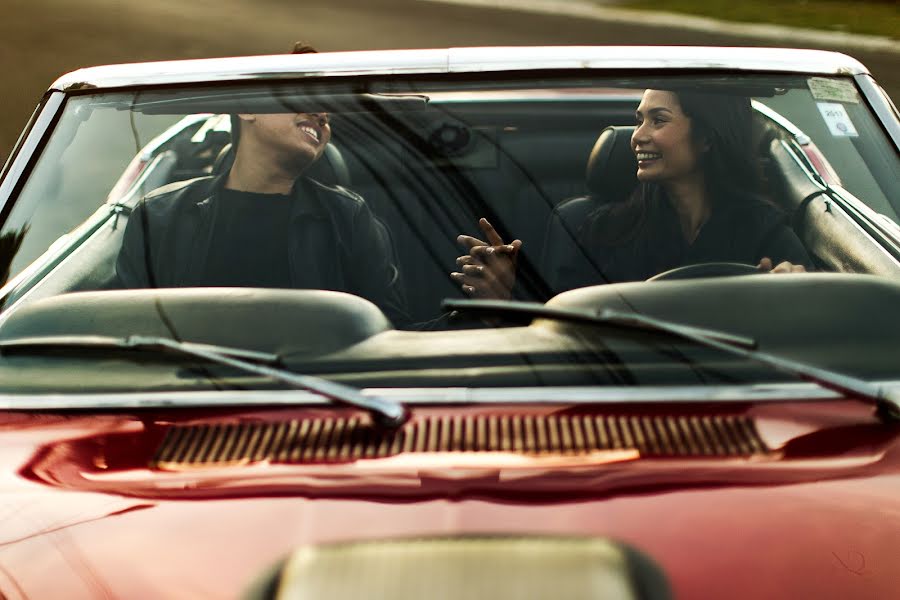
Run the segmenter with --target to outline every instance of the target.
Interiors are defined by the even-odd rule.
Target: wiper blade
[[[368,411],[379,425],[390,428],[397,428],[407,421],[408,413],[403,404],[383,398],[364,395],[356,388],[314,376],[300,374],[272,366],[280,363],[280,357],[275,354],[216,345],[179,341],[170,338],[149,336],[131,336],[124,338],[83,335],[14,338],[9,340],[0,340],[0,353],[13,349],[44,348],[52,349],[67,348],[85,348],[130,350],[171,353],[199,358],[214,363],[232,367],[248,373],[266,376],[295,388],[314,392],[343,404]]]
[[[629,329],[640,329],[652,331],[670,333],[679,337],[696,334],[744,348],[756,348],[756,341],[752,338],[716,330],[663,321],[631,313],[617,312],[618,317],[612,318],[612,311],[597,313],[580,310],[549,307],[541,303],[497,300],[463,300],[445,299],[442,305],[445,310],[453,310],[463,313],[476,313],[516,318],[525,324],[535,318],[543,318],[560,321],[619,326]],[[633,314],[639,319],[623,318],[626,314]]]
[[[35,336],[14,338],[9,340],[0,340],[0,353],[7,349],[40,348],[65,348],[69,347],[79,349],[133,349],[140,350],[144,349],[165,351],[164,345],[160,341],[167,338],[136,336],[124,338],[94,335],[60,335],[58,336]],[[180,346],[182,350],[186,348],[211,351],[229,357],[251,361],[259,363],[277,364],[281,361],[277,354],[268,353],[222,346],[190,342],[178,342],[174,340],[167,340]],[[185,352],[175,351],[181,355]]]
[[[549,307],[539,303],[486,300],[448,300],[443,303],[444,309],[499,315],[514,315],[608,326],[615,326],[667,334],[744,358],[755,361],[837,392],[873,402],[881,414],[890,418],[900,420],[900,393],[865,380],[757,350],[755,339],[720,331],[696,327],[647,316],[632,312],[603,309],[596,313],[587,311]]]

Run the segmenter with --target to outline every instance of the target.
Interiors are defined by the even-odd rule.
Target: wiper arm
[[[295,388],[314,392],[341,403],[368,411],[379,425],[390,428],[397,428],[407,421],[408,413],[402,404],[383,398],[364,395],[356,388],[314,376],[299,374],[272,366],[280,363],[280,356],[274,354],[222,346],[180,341],[164,337],[144,336],[131,336],[124,338],[102,336],[72,335],[68,336],[52,336],[26,337],[0,341],[0,353],[13,349],[38,348],[83,348],[116,349],[171,353],[201,358],[213,363],[229,366],[249,373],[266,376]]]
[[[668,334],[734,355],[761,363],[778,370],[817,384],[824,388],[873,402],[881,414],[900,421],[900,393],[862,379],[757,350],[755,339],[725,332],[686,325],[643,315],[634,312],[603,309],[596,313],[587,311],[549,307],[539,303],[485,300],[444,300],[444,308],[458,311],[500,315],[514,315],[629,328]]]

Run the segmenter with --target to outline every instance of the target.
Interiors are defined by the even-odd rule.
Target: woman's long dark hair
[[[677,97],[682,111],[691,121],[691,138],[696,143],[706,142],[710,149],[700,155],[700,166],[705,177],[706,188],[715,210],[717,204],[740,201],[749,195],[758,196],[762,190],[756,144],[754,143],[752,109],[749,98],[722,93],[687,90],[671,90]],[[616,245],[632,239],[643,225],[649,204],[661,191],[658,183],[645,182],[639,184],[627,200],[601,206],[590,215],[583,230],[583,236],[588,244]]]

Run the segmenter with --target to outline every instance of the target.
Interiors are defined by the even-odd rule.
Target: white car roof
[[[136,63],[93,67],[76,70],[61,77],[51,86],[51,90],[70,91],[82,89],[113,89],[127,87],[267,79],[404,74],[434,74],[545,70],[603,69],[607,70],[654,69],[726,70],[833,75],[855,75],[869,72],[858,60],[841,53],[817,50],[773,48],[657,46],[565,46],[561,47],[493,47],[293,54]]]

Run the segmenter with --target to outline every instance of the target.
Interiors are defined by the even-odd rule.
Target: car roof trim
[[[64,91],[116,89],[125,87],[275,79],[377,75],[433,74],[542,70],[622,69],[680,69],[760,71],[830,75],[855,75],[869,73],[859,61],[841,53],[818,50],[767,48],[660,46],[564,46],[560,47],[498,47],[342,52],[199,59],[100,66],[76,70],[59,78],[49,89]]]

